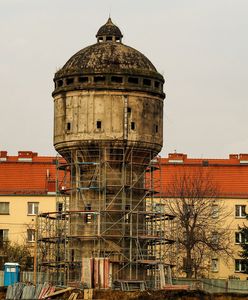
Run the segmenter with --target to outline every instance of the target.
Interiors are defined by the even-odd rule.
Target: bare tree
[[[30,249],[27,244],[20,244],[16,243],[6,242],[1,250],[2,255],[4,259],[5,260],[1,263],[8,262],[14,262],[19,263],[20,266],[22,271],[27,270],[32,270],[33,266],[33,260],[32,255]]]
[[[210,174],[206,168],[194,168],[184,170],[180,169],[181,172],[175,175],[167,191],[167,200],[168,208],[171,214],[175,215],[176,219],[176,231],[174,235],[177,240],[178,253],[183,256],[183,262],[180,267],[182,271],[186,273],[187,278],[197,277],[203,273],[206,268],[206,261],[209,261],[211,256],[220,254],[228,256],[232,255],[232,251],[230,246],[231,236],[228,224],[225,224],[228,213],[222,200],[218,200],[218,189],[211,178]]]

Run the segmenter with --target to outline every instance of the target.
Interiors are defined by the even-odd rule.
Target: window
[[[154,86],[155,84],[155,88],[159,88],[160,87],[160,83],[157,81],[155,81]]]
[[[98,128],[96,129],[101,129],[101,121],[97,121],[96,127]]]
[[[9,214],[9,202],[0,202],[0,214],[3,214],[1,215],[5,214]]]
[[[211,262],[211,271],[214,272],[218,272],[218,259],[212,259]]]
[[[246,216],[246,211],[245,213],[246,207],[246,205],[235,205],[235,217],[238,218],[245,218]]]
[[[125,213],[126,211],[125,216],[125,223],[129,223],[130,219],[130,214],[128,213],[130,210],[130,205],[125,205]]]
[[[128,83],[136,84],[140,83],[139,82],[138,78],[134,77],[128,77]]]
[[[220,236],[219,233],[215,232],[213,232],[212,235],[212,242],[213,246],[217,246],[219,244],[219,240]]]
[[[64,203],[61,202],[57,203],[57,210],[58,212],[62,212],[63,210],[63,204]]]
[[[241,259],[235,259],[235,272],[243,272],[247,269],[246,268],[245,260]]]
[[[104,82],[105,80],[105,76],[95,76],[94,79],[95,84],[96,83],[100,82]]]
[[[165,205],[160,203],[154,203],[153,206],[153,210],[156,212],[160,212],[164,213],[165,211]]]
[[[93,215],[91,214],[85,214],[85,223],[89,224],[92,223],[93,219]],[[91,205],[89,202],[87,205],[86,203],[85,210],[87,211],[91,211]]]
[[[143,79],[143,85],[150,86],[151,86],[151,80],[149,79]]]
[[[131,107],[127,107],[127,112],[130,113],[131,113],[132,110]]]
[[[60,80],[56,83],[58,83],[58,87],[64,86],[63,85],[63,80]]]
[[[247,243],[247,240],[245,239],[245,235],[240,232],[235,232],[235,243],[238,244],[243,243]]]
[[[79,77],[78,80],[81,84],[82,83],[88,82],[88,77]]]
[[[33,229],[27,229],[27,241],[30,242],[35,242],[35,230]]]
[[[67,124],[67,131],[70,131],[71,129],[71,123],[69,121]]]
[[[111,79],[112,82],[118,83],[122,83],[123,82],[123,78],[119,76],[112,76]]]
[[[135,122],[131,122],[131,129],[134,130],[135,130]]]
[[[218,218],[219,216],[219,206],[215,204],[214,205],[213,203],[212,208],[211,214],[212,218]]]
[[[39,204],[38,202],[28,202],[28,215],[34,215],[38,214]]]
[[[67,86],[68,85],[73,84],[74,80],[74,78],[67,78],[66,81]]]
[[[0,229],[0,248],[3,247],[4,243],[6,243],[8,240],[8,236],[9,230],[7,229]]]

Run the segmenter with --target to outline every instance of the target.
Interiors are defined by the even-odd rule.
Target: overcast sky
[[[161,154],[164,156],[173,151],[187,153],[189,157],[227,157],[231,153],[248,153],[248,31],[248,0],[88,0],[0,0],[0,37],[1,41],[0,54],[0,150],[7,150],[11,155],[16,155],[18,150],[31,150],[43,155],[55,154],[53,147],[53,104],[52,97],[54,73],[77,51],[96,42],[95,35],[100,26],[105,23],[110,12],[113,21],[121,30],[124,35],[124,43],[137,49],[148,57],[165,79],[165,91],[167,95],[164,105],[164,147]]]

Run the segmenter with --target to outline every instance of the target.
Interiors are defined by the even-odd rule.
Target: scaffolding
[[[126,147],[101,147],[73,149],[62,154],[68,163],[57,162],[57,211],[39,214],[37,221],[37,274],[46,274],[46,278],[55,285],[67,285],[75,283],[85,284],[82,263],[86,259],[105,259],[109,261],[108,276],[108,287],[123,280],[143,280],[148,287],[156,289],[161,287],[161,269],[169,269],[168,258],[168,246],[174,242],[171,235],[174,217],[166,212],[160,197],[161,174],[160,169],[160,160],[152,150]],[[97,287],[97,283],[93,284],[87,287]],[[42,282],[42,277],[37,279]]]

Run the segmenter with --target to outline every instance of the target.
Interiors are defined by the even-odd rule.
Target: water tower
[[[108,258],[110,262],[112,279],[143,279],[148,264],[161,259],[156,251],[166,241],[161,225],[163,218],[158,209],[155,217],[153,198],[157,189],[152,174],[157,165],[156,157],[162,148],[163,140],[163,101],[165,97],[163,90],[164,79],[157,71],[153,64],[140,52],[122,43],[123,36],[120,30],[109,18],[106,24],[101,27],[96,34],[97,42],[75,53],[54,76],[55,88],[53,93],[54,103],[54,147],[66,161],[70,171],[71,183],[67,192],[70,198],[68,212],[69,227],[67,236],[68,248],[68,260],[71,266],[81,265],[83,260],[89,258]]]

